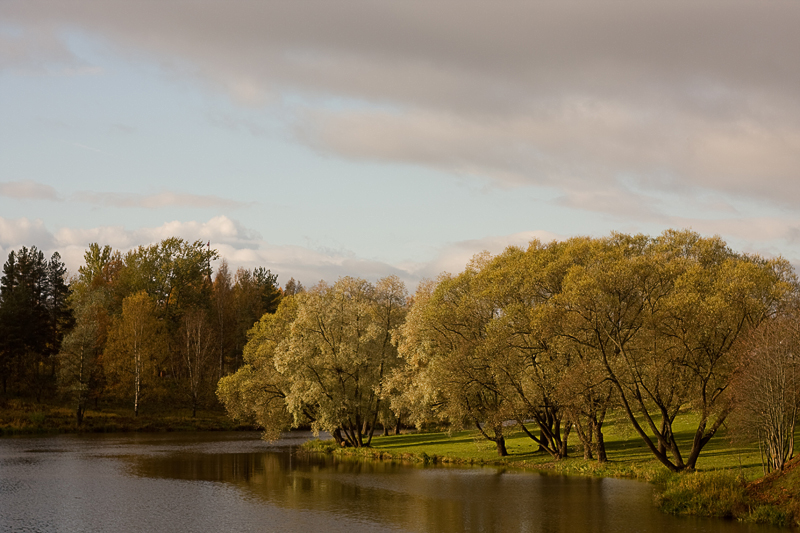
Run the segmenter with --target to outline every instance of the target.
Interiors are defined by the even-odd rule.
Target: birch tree
[[[191,402],[192,412],[192,418],[196,417],[198,407],[205,398],[212,373],[212,357],[215,353],[216,345],[213,330],[206,311],[202,309],[196,309],[185,312],[182,321],[182,331],[184,343],[183,353],[187,374],[188,388],[187,393]]]
[[[110,375],[112,386],[120,397],[126,398],[133,403],[134,415],[138,416],[141,402],[147,393],[156,386],[159,369],[157,365],[167,347],[167,339],[157,318],[155,303],[143,290],[124,299],[120,316],[116,317],[110,329],[104,355],[107,371]]]

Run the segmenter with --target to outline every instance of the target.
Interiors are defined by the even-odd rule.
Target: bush
[[[665,512],[677,515],[690,515],[726,518],[732,518],[743,515],[749,509],[746,493],[746,483],[744,479],[729,472],[719,471],[675,474],[661,477],[657,481],[656,504]]]

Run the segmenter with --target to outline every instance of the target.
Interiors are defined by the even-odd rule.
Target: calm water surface
[[[0,531],[146,532],[299,531],[343,532],[378,531],[445,532],[480,531],[571,532],[773,532],[779,530],[724,521],[684,519],[663,515],[652,507],[652,491],[648,485],[634,481],[541,475],[490,468],[421,467],[384,462],[357,462],[297,453],[297,446],[310,435],[295,433],[272,445],[260,440],[257,433],[174,433],[152,435],[142,434],[8,438],[0,439]]]

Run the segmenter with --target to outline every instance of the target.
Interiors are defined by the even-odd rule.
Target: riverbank
[[[111,406],[104,406],[98,409],[90,409],[86,411],[82,425],[78,426],[74,410],[62,406],[15,399],[9,399],[0,408],[0,436],[42,434],[79,433],[142,432],[191,431],[223,431],[254,430],[253,426],[245,426],[233,421],[221,410],[200,410],[194,418],[190,409],[155,408],[143,410],[138,416],[134,416],[132,410]]]
[[[342,457],[427,464],[496,466],[555,474],[638,479],[654,484],[656,491],[656,503],[663,511],[673,514],[724,518],[783,526],[797,526],[800,510],[794,502],[800,502],[800,471],[795,460],[784,475],[764,478],[759,452],[755,446],[734,445],[724,434],[712,439],[701,454],[697,473],[673,474],[655,460],[640,438],[634,434],[624,420],[612,420],[606,424],[604,432],[609,461],[603,464],[593,460],[583,460],[581,446],[570,446],[570,457],[555,462],[546,452],[537,452],[537,446],[521,432],[512,432],[507,439],[508,457],[498,457],[494,444],[481,438],[477,432],[467,431],[451,433],[414,433],[374,438],[371,447],[359,449],[337,447],[333,441],[310,441],[305,448],[311,451],[331,453]],[[692,438],[692,415],[683,415],[675,425],[679,442],[686,445]]]

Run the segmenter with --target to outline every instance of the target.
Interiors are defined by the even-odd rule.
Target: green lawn
[[[601,466],[595,461],[582,459],[582,448],[574,432],[570,437],[569,457],[556,462],[545,452],[536,452],[538,446],[520,430],[512,428],[506,442],[508,457],[499,457],[494,444],[481,437],[477,431],[464,431],[451,433],[408,433],[396,436],[374,437],[371,448],[362,450],[346,449],[337,453],[410,460],[449,463],[484,464],[500,464],[516,467],[588,475],[636,477],[649,479],[665,467],[657,461],[626,419],[615,418],[604,424],[604,433],[609,463]],[[708,443],[701,454],[697,466],[700,471],[724,469],[732,470],[749,480],[753,480],[764,475],[757,446],[733,445],[723,431]],[[688,451],[697,421],[695,415],[685,414],[676,419],[674,430],[682,449]]]
[[[356,449],[348,448],[338,449],[332,441],[311,441],[307,448],[357,458],[423,463],[502,465],[507,467],[574,475],[635,478],[655,483],[657,490],[657,503],[664,511],[679,514],[721,517],[786,526],[799,525],[800,503],[800,468],[793,467],[800,464],[796,460],[790,472],[783,476],[770,476],[766,482],[755,481],[764,477],[758,446],[733,443],[725,431],[721,431],[705,446],[698,460],[696,473],[673,474],[654,457],[626,419],[618,417],[608,420],[603,428],[609,462],[601,466],[596,460],[584,460],[580,443],[575,435],[570,436],[569,458],[555,461],[545,452],[537,452],[537,445],[521,431],[512,429],[507,439],[508,457],[499,457],[493,443],[483,438],[477,431],[443,432],[411,432],[396,436],[374,437],[370,448]],[[683,453],[688,453],[698,418],[688,413],[677,418],[673,428]]]

